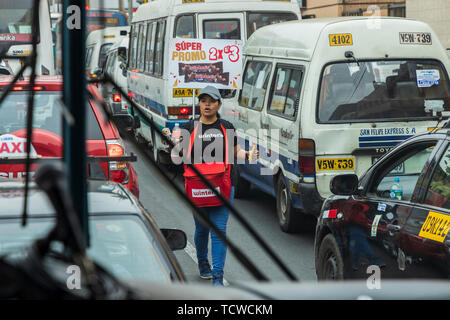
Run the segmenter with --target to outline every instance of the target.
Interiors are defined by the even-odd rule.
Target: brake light
[[[25,88],[18,86],[16,86],[11,89],[14,91],[23,91],[24,89]]]
[[[180,108],[180,113],[183,114],[188,114],[190,110],[188,108],[184,107],[182,108]]]
[[[35,91],[42,91],[44,88],[41,86],[34,86],[32,89]]]
[[[113,101],[116,102],[120,102],[122,101],[121,96],[120,94],[113,94]]]
[[[125,171],[121,170],[111,170],[111,180],[115,182],[122,183],[123,183],[126,181],[127,177],[127,175]]]
[[[315,144],[313,140],[307,139],[299,139],[299,161],[298,159],[299,166],[299,170],[301,174],[315,174]]]

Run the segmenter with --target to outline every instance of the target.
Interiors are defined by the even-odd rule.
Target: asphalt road
[[[248,199],[235,199],[233,203],[259,236],[263,238],[269,246],[299,281],[316,281],[314,265],[314,223],[312,222],[309,231],[298,234],[288,234],[281,231],[278,224],[275,209],[275,199],[259,190],[253,188]],[[188,281],[209,284],[210,281],[199,279],[193,238],[194,228],[193,213],[189,208],[177,195],[171,186],[139,151],[128,143],[128,149],[138,155],[138,161],[133,164],[138,174],[140,190],[140,200],[149,211],[161,228],[175,228],[183,230],[187,234],[188,244],[184,250],[174,251]],[[288,277],[281,270],[234,216],[230,214],[230,219],[228,223],[227,235],[234,245],[240,249],[265,276],[270,281],[289,281]],[[226,285],[246,281],[256,281],[254,277],[229,249],[227,253],[224,276]],[[184,190],[181,173],[165,170],[170,177],[180,188]]]

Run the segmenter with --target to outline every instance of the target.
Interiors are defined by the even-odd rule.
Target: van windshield
[[[227,20],[221,19],[219,20],[205,20],[203,23],[203,31],[204,29],[203,35],[204,39],[237,39],[237,40],[241,39],[240,25],[240,21],[237,19],[231,19]]]
[[[298,20],[298,16],[290,12],[286,13],[278,12],[249,12],[247,18],[247,37],[251,37],[249,36],[258,29],[264,26],[272,24],[284,22],[294,20]]]
[[[441,114],[445,117],[450,116],[449,86],[447,74],[440,62],[431,60],[402,60],[388,61],[380,60],[378,61],[363,61],[348,63],[336,63],[327,65],[324,69],[320,84],[318,111],[318,119],[320,123],[333,122],[389,121],[418,120],[428,120]]]

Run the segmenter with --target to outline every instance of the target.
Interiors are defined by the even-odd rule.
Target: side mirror
[[[338,195],[350,195],[354,194],[357,190],[358,186],[358,179],[357,175],[353,174],[342,174],[344,175],[340,175],[333,177],[330,183],[330,189],[333,194]]]
[[[123,113],[125,114],[113,114],[112,117],[113,121],[117,124],[117,126],[126,130],[129,131],[134,128],[135,128],[135,119],[132,115]]]
[[[102,68],[98,67],[96,68],[95,68],[91,74],[91,78],[97,78],[97,79],[101,77],[99,76],[101,76],[103,72]]]
[[[187,244],[187,239],[186,234],[182,230],[172,229],[160,229],[165,238],[168,243],[171,250],[181,250],[185,248]]]

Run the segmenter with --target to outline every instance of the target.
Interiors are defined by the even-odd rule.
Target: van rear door
[[[199,34],[201,38],[208,39],[232,39],[241,40],[245,39],[245,35],[244,14],[239,12],[234,13],[214,13],[198,14],[198,22]]]

